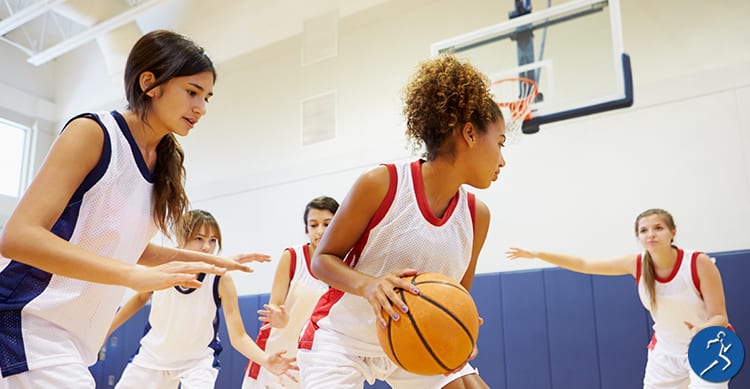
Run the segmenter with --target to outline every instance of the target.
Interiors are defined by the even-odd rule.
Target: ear
[[[149,90],[154,84],[156,82],[156,78],[154,74],[150,71],[146,71],[141,73],[139,77],[139,83],[141,90],[146,91],[147,96],[151,97],[151,98],[155,97],[158,93],[158,86],[153,89]]]
[[[462,126],[461,133],[462,137],[469,147],[474,145],[478,139],[479,134],[475,127],[471,122],[467,122]]]

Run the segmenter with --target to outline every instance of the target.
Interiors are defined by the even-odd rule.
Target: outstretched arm
[[[259,315],[259,321],[264,323],[261,329],[272,327],[275,328],[283,328],[288,324],[289,316],[284,305],[285,303],[291,281],[290,276],[290,272],[292,257],[289,250],[284,250],[279,260],[276,271],[268,304],[264,305],[264,309],[256,311]]]
[[[195,263],[188,266],[176,265],[151,269],[145,269],[88,251],[57,236],[51,230],[61,215],[75,192],[100,159],[104,141],[103,129],[94,121],[83,117],[71,122],[56,140],[37,175],[23,196],[6,225],[0,238],[0,255],[33,266],[50,273],[96,283],[126,286],[138,291],[155,290],[177,285],[196,287],[201,285],[195,279],[195,273],[223,273],[223,269],[204,263]]]
[[[523,258],[537,258],[549,263],[580,273],[602,275],[620,275],[629,274],[635,276],[636,270],[636,255],[628,255],[614,258],[599,260],[592,260],[579,257],[562,254],[536,251],[530,251],[515,247],[511,247],[506,253],[506,257],[510,259]]]
[[[249,359],[256,362],[271,372],[276,375],[286,375],[296,382],[297,380],[288,370],[298,370],[298,367],[294,364],[296,357],[288,358],[283,356],[285,351],[269,354],[260,348],[247,333],[239,310],[237,292],[233,281],[228,274],[221,277],[219,281],[219,291],[221,299],[230,341],[233,347],[239,352]]]
[[[240,254],[229,257],[221,257],[197,251],[168,247],[155,244],[149,243],[138,262],[139,264],[149,266],[156,266],[175,261],[188,262],[203,262],[229,270],[238,270],[248,272],[254,271],[243,263],[252,262],[266,262],[270,261],[270,255],[254,253]]]

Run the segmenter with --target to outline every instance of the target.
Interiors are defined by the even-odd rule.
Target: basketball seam
[[[475,341],[471,333],[461,320],[452,312],[439,303],[434,300],[428,297],[421,294],[417,295],[424,300],[428,301],[448,315],[456,322],[457,322],[464,331],[474,345]]]
[[[427,350],[434,360],[436,362],[440,365],[440,367],[447,371],[452,370],[452,369],[446,366],[437,356],[432,348],[428,343],[424,337],[412,315],[411,312],[407,312],[407,316],[412,324],[414,329],[421,341],[426,350]]]

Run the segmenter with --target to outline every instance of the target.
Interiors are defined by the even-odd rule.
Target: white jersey
[[[138,366],[156,370],[175,370],[193,366],[195,361],[214,355],[215,361],[222,349],[218,336],[220,302],[218,288],[220,278],[212,274],[201,273],[197,279],[204,285],[199,288],[185,288],[178,286],[154,292],[151,299],[151,308],[147,325],[139,347],[131,363]]]
[[[292,357],[296,355],[300,332],[303,326],[307,322],[314,307],[320,297],[329,289],[328,285],[314,277],[311,270],[310,244],[308,243],[295,248],[287,248],[291,255],[290,268],[290,283],[284,304],[290,319],[284,328],[269,328],[259,331],[256,343],[268,353],[274,353],[280,351],[286,351],[286,357]],[[269,385],[279,382],[282,378],[261,368],[257,363],[249,362],[245,379],[246,383],[243,387],[253,387],[251,381],[255,381],[258,388],[264,388]],[[288,380],[284,380],[284,387],[301,387],[301,384]]]
[[[475,198],[461,187],[451,201],[442,218],[436,217],[430,210],[424,191],[421,170],[422,160],[396,165],[387,165],[391,177],[388,194],[363,234],[346,257],[345,262],[355,270],[375,276],[406,268],[413,268],[421,272],[435,272],[443,274],[459,282],[465,273],[471,260],[474,232]],[[327,350],[365,356],[384,356],[377,337],[375,319],[371,304],[364,298],[332,288],[321,298],[303,332],[299,347],[305,349]]]
[[[655,282],[656,300],[656,309],[652,309],[649,294],[645,284],[641,279],[642,259],[643,255],[638,254],[636,279],[638,283],[638,291],[640,299],[645,308],[650,312],[653,320],[654,337],[650,349],[655,346],[666,352],[679,355],[686,355],[690,341],[690,332],[684,322],[690,322],[694,324],[704,323],[708,318],[708,313],[700,291],[700,283],[697,272],[697,257],[702,252],[692,251],[686,251],[677,247],[678,253],[674,268],[670,275],[665,278],[656,278]]]
[[[14,260],[0,259],[0,344],[5,353],[0,363],[3,377],[48,366],[84,361],[89,365],[93,365],[124,292],[124,287],[93,283],[52,274]],[[105,136],[100,159],[75,192],[51,230],[57,236],[89,251],[130,264],[135,264],[156,232],[152,211],[153,179],[123,117],[115,111],[80,115],[95,120],[102,127]]]

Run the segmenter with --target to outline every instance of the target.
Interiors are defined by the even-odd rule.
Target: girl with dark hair
[[[487,189],[495,180],[505,163],[501,150],[505,142],[505,124],[501,113],[490,92],[488,79],[473,66],[450,55],[443,55],[422,63],[405,89],[404,110],[408,138],[417,146],[425,146],[425,158],[405,163],[380,165],[362,174],[354,184],[321,242],[312,262],[313,274],[332,287],[319,301],[303,330],[299,344],[298,360],[303,386],[307,388],[361,388],[364,381],[384,380],[395,388],[488,388],[477,372],[468,363],[447,375],[423,376],[406,371],[390,361],[379,344],[376,325],[386,326],[380,313],[382,309],[395,320],[407,320],[408,311],[397,290],[417,294],[413,286],[401,276],[425,272],[437,272],[452,278],[470,290],[479,254],[486,238],[490,220],[489,208],[465,189],[464,185]]]
[[[204,286],[197,289],[178,286],[154,292],[141,292],[132,297],[117,314],[110,329],[110,334],[137,312],[151,299],[150,313],[144,336],[136,353],[125,369],[115,389],[168,388],[213,388],[219,373],[219,354],[222,350],[222,344],[218,336],[219,307],[223,309],[230,342],[235,349],[273,375],[290,375],[289,369],[297,370],[293,363],[296,358],[283,358],[284,351],[272,352],[261,349],[247,334],[239,309],[236,287],[228,272],[221,276],[210,274],[198,275]],[[222,236],[218,222],[209,212],[201,210],[191,210],[177,236],[179,248],[211,254],[221,252]]]
[[[727,388],[727,382],[713,383],[704,380],[694,373],[688,363],[687,355],[690,342],[693,336],[702,329],[713,326],[728,326],[728,321],[723,287],[719,271],[711,258],[703,252],[682,249],[673,244],[676,228],[672,215],[663,209],[648,209],[636,217],[634,233],[645,250],[642,254],[632,254],[604,260],[594,260],[559,254],[512,248],[506,253],[509,258],[537,258],[558,266],[580,273],[603,275],[632,275],[636,280],[640,299],[644,307],[649,311],[654,322],[654,335],[648,347],[648,360],[643,381],[645,389],[666,388]]]
[[[177,285],[192,288],[201,286],[195,273],[223,274],[225,270],[251,271],[243,262],[268,259],[263,255],[252,254],[223,258],[193,251],[165,247],[150,243],[158,229],[170,237],[189,206],[184,187],[183,153],[174,135],[186,136],[206,112],[206,103],[212,94],[215,77],[214,65],[202,49],[184,36],[168,31],[154,31],[139,39],[130,52],[124,73],[128,110],[82,114],[70,120],[54,143],[38,173],[5,226],[0,245],[0,277],[0,388],[62,387],[94,388],[95,383],[87,367],[96,362],[97,355],[126,287],[139,291],[164,289]]]
[[[299,335],[302,327],[309,317],[320,296],[328,290],[328,285],[314,277],[310,271],[311,260],[328,226],[331,222],[339,206],[336,200],[327,196],[320,196],[312,200],[306,205],[303,215],[303,221],[309,242],[296,247],[285,249],[279,260],[268,304],[264,305],[264,309],[258,311],[259,319],[264,323],[259,332],[257,339],[258,344],[268,352],[284,350],[289,355],[296,355]],[[289,379],[284,376],[274,374],[251,360],[248,364],[242,389],[263,389],[302,388],[297,378]]]

